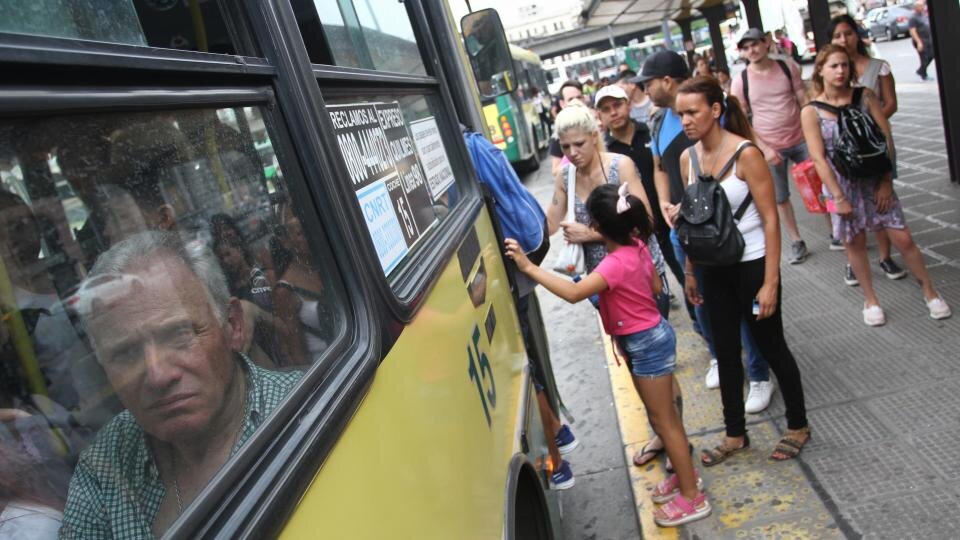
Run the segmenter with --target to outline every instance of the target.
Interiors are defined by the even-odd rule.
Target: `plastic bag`
[[[811,213],[826,213],[827,209],[824,205],[822,195],[822,181],[817,173],[812,159],[808,159],[791,167],[791,172],[807,211]]]
[[[585,259],[582,245],[578,243],[570,243],[562,239],[563,244],[559,254],[554,264],[553,269],[557,272],[573,276],[585,273]],[[571,164],[567,170],[567,211],[564,221],[569,222],[575,222],[575,180],[576,168]]]

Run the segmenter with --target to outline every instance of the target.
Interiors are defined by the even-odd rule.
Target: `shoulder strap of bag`
[[[690,146],[688,155],[689,157],[689,163],[692,171],[694,175],[698,178],[702,175],[702,171],[700,167],[698,156],[696,151],[695,146]]]
[[[742,88],[748,119],[752,122],[752,112],[750,104],[749,92],[748,71],[749,65],[741,71]]]
[[[747,195],[741,204],[733,215],[734,222],[739,222],[743,216],[749,205],[753,201],[752,194],[748,189]]]
[[[839,115],[840,111],[840,108],[821,101],[814,100],[807,103],[810,105],[820,109],[827,111],[836,115]]]
[[[786,76],[789,82],[792,90],[792,74],[788,66],[785,61],[778,59],[776,61],[783,72]]]
[[[736,162],[739,156],[746,148],[755,147],[755,144],[749,141],[745,141],[740,144],[734,154],[722,168],[718,178],[724,178],[727,172]],[[743,216],[753,199],[752,194],[748,188],[748,193],[733,215],[734,221],[738,222]]]
[[[567,211],[565,221],[574,221],[576,216],[575,211],[576,168],[572,163],[571,163],[567,168]]]
[[[857,87],[853,89],[853,94],[851,104],[851,108],[859,109],[861,104],[861,100],[864,92],[864,87]]]
[[[721,180],[726,177],[727,172],[731,169],[744,149],[751,147],[755,147],[755,144],[749,141],[743,141],[738,147],[734,154],[731,157],[724,165],[715,177],[719,180]]]

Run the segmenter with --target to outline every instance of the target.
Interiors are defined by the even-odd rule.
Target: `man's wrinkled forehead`
[[[77,307],[81,315],[86,315],[93,320],[110,318],[105,316],[117,309],[126,308],[148,307],[152,304],[169,302],[178,303],[207,302],[205,296],[196,276],[180,258],[170,253],[156,253],[144,258],[133,262],[120,272],[103,274],[92,279],[83,286],[81,292],[82,300]]]

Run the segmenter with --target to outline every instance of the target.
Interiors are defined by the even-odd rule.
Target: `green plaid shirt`
[[[91,445],[81,453],[71,481],[60,534],[61,538],[103,539],[114,538],[149,538],[153,536],[151,527],[166,493],[144,432],[129,411],[123,411],[102,428]],[[243,368],[248,380],[247,412],[242,431],[231,453],[231,458],[292,388],[302,376],[302,372],[274,372],[258,367],[245,355],[241,354]]]

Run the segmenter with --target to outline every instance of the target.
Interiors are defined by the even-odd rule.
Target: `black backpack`
[[[839,108],[820,101],[810,101],[811,105],[835,114],[837,118],[834,134],[834,150],[831,156],[832,163],[843,176],[849,179],[877,179],[893,170],[892,162],[888,154],[887,138],[869,113],[862,110],[860,104],[864,88],[854,88],[852,101],[849,105]]]
[[[709,266],[729,266],[739,262],[743,254],[745,243],[737,224],[752,201],[752,194],[748,192],[747,196],[736,211],[732,211],[728,200],[719,182],[715,177],[702,175],[694,147],[689,147],[690,164],[697,177],[697,182],[687,187],[682,199],[680,212],[676,225],[676,233],[687,257],[695,264]],[[742,145],[722,168],[717,176],[722,180],[744,149],[755,144],[748,143]]]

